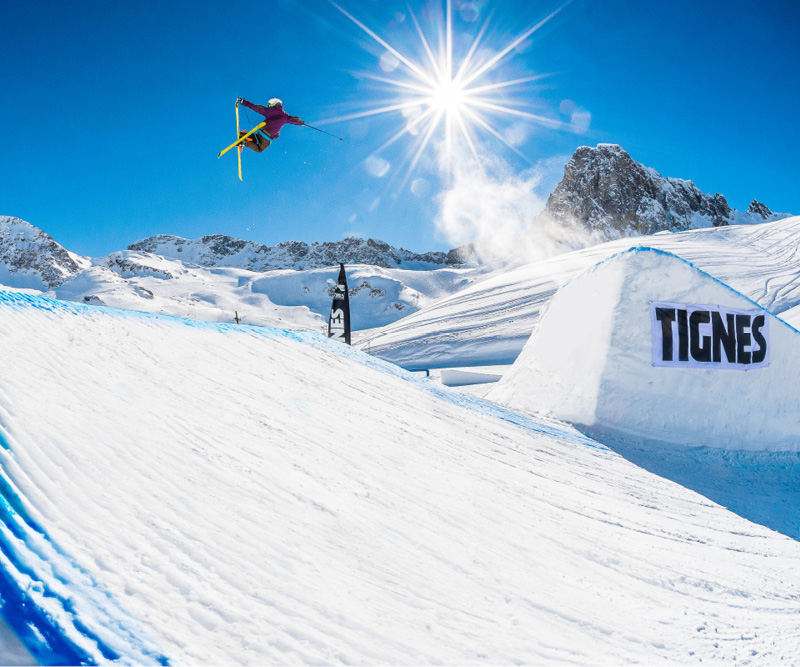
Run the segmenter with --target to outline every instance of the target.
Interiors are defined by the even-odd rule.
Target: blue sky
[[[364,76],[403,77],[405,65],[387,69],[386,50],[327,0],[240,2],[126,0],[69,2],[3,2],[3,54],[0,72],[0,214],[18,216],[44,229],[67,248],[97,257],[157,232],[190,237],[218,232],[270,244],[288,240],[335,240],[353,232],[419,251],[451,247],[434,225],[440,194],[449,186],[436,160],[440,134],[436,133],[411,174],[404,168],[420,137],[404,136],[383,151],[375,151],[407,122],[399,111],[331,124],[325,121],[387,103],[387,87]],[[704,192],[723,192],[733,207],[744,208],[754,196],[774,210],[800,213],[798,150],[800,4],[790,0],[637,2],[633,0],[574,0],[488,72],[483,83],[547,74],[543,79],[495,91],[499,103],[561,123],[556,128],[506,115],[491,116],[490,123],[524,158],[480,127],[473,133],[481,155],[503,159],[511,176],[544,161],[550,169],[541,186],[543,196],[558,179],[560,166],[578,145],[618,142],[636,159],[666,175],[692,179]],[[562,4],[527,0],[452,0],[455,60],[463,55],[489,17],[479,56],[488,58]],[[262,155],[244,152],[244,183],[237,180],[235,151],[218,160],[215,155],[235,137],[234,101],[239,95],[261,104],[274,95],[283,99],[287,111],[344,138],[341,142],[306,128],[286,126],[279,140]],[[425,62],[406,2],[390,0],[338,0],[341,7],[405,56]],[[411,2],[410,8],[433,43],[443,2]]]

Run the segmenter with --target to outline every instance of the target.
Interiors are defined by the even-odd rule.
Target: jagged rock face
[[[0,269],[4,269],[8,276],[3,282],[14,287],[25,287],[37,289],[50,289],[60,285],[80,272],[84,267],[79,265],[77,256],[70,253],[42,230],[18,218],[4,216],[0,216]]]
[[[722,194],[709,195],[702,193],[691,181],[662,177],[655,171],[635,161],[619,145],[601,144],[595,148],[585,147],[578,148],[565,168],[565,176],[550,196],[542,214],[556,219],[577,223],[588,230],[600,232],[607,239],[644,234],[650,234],[663,230],[683,230],[692,228],[729,225],[733,220],[733,212]]]
[[[130,251],[117,251],[95,261],[98,266],[102,266],[124,278],[148,276],[168,280],[176,277],[174,272],[159,264],[164,262],[163,258],[143,253],[137,253]],[[182,267],[182,273],[188,273],[187,267]]]
[[[767,220],[773,217],[773,213],[767,206],[760,202],[755,199],[750,203],[746,212],[752,215],[761,217]]]
[[[388,268],[435,268],[441,266],[461,264],[459,253],[431,252],[420,254],[392,246],[380,240],[349,237],[341,241],[308,244],[303,242],[291,241],[269,246],[224,235],[208,235],[194,241],[170,235],[157,235],[129,245],[127,250],[152,253],[208,267],[234,267],[257,271],[284,269],[305,270],[335,265],[341,262],[352,264],[367,264]]]

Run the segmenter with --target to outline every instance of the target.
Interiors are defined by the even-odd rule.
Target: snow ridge
[[[469,248],[459,248],[446,252],[429,252],[420,254],[401,248],[396,248],[380,240],[349,237],[339,241],[308,244],[304,242],[290,241],[271,246],[244,240],[221,234],[209,235],[193,240],[172,235],[161,234],[135,242],[128,246],[128,250],[152,253],[208,267],[235,267],[259,272],[284,269],[305,270],[333,266],[343,263],[352,264],[366,264],[387,268],[429,269],[460,265],[469,259]]]

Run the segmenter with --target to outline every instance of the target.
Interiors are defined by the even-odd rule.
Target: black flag
[[[349,345],[351,344],[350,312],[349,307],[349,297],[344,264],[340,264],[340,269],[337,283],[334,294],[328,325],[328,338],[334,338]]]

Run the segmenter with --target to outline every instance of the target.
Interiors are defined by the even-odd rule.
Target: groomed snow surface
[[[40,662],[120,662],[186,664],[394,664],[685,663],[792,664],[800,653],[799,542],[739,516],[692,491],[646,471],[568,426],[518,414],[436,384],[315,334],[192,321],[60,303],[31,295],[2,293],[0,297],[0,418],[2,478],[2,612]]]

